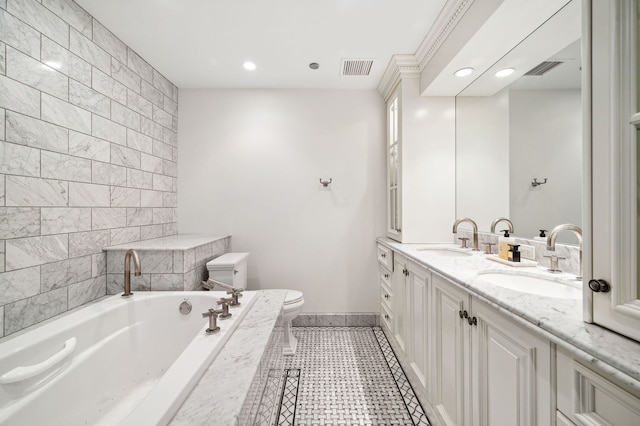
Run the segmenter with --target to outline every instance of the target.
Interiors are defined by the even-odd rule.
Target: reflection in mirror
[[[581,20],[579,0],[574,0],[558,12],[456,97],[456,217],[470,216],[476,220],[481,231],[488,232],[491,222],[498,217],[508,217],[514,223],[515,235],[525,238],[537,237],[540,229],[549,229],[567,222],[581,227],[582,134],[581,77]],[[516,68],[513,75],[501,78],[495,76],[495,72],[506,68]],[[569,235],[558,242],[578,243]]]

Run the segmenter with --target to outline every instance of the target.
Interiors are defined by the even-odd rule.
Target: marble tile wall
[[[208,278],[207,262],[229,252],[231,248],[231,237],[226,237],[203,245],[187,249],[173,250],[152,250],[136,249],[139,256],[142,272],[140,276],[131,275],[131,285],[132,291],[194,291],[203,289],[201,282]],[[123,292],[124,282],[124,260],[128,247],[121,250],[110,249],[107,253],[106,271],[107,275],[107,294],[117,294]]]
[[[176,210],[177,166],[177,124],[178,90],[174,85],[72,0],[0,0],[0,337],[9,334],[105,295],[107,291],[106,256],[101,247],[175,234],[177,230]],[[146,286],[172,288],[178,284],[166,277],[144,277]]]

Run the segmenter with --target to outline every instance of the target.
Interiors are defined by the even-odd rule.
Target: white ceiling
[[[166,77],[180,88],[297,88],[320,89],[375,89],[392,55],[414,53],[444,5],[445,0],[156,0],[75,0],[79,4]],[[370,76],[340,76],[340,65],[343,58],[374,59]],[[242,64],[248,60],[255,62],[258,68],[251,73],[243,69]],[[320,63],[320,68],[314,71],[307,66],[312,62]]]

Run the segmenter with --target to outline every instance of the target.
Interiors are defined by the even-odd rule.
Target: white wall
[[[243,90],[180,90],[180,143],[178,216],[180,233],[203,232],[232,235],[233,250],[252,252],[249,261],[249,289],[286,288],[304,291],[306,312],[377,312],[379,301],[375,238],[385,232],[385,107],[377,91]],[[319,184],[319,178],[334,180],[326,190]]]
[[[558,224],[569,223],[581,226],[582,154],[581,94],[579,90],[538,90],[534,91],[510,91],[510,128],[511,152],[510,157],[511,207],[511,219],[517,227],[517,235],[528,237],[536,236],[539,229],[551,229]],[[548,178],[548,183],[532,189],[530,184],[534,177],[541,178]],[[575,237],[569,235],[569,239],[562,235],[560,240],[575,243]]]
[[[491,223],[496,217],[510,217],[509,203],[509,90],[504,90],[490,97],[471,97],[457,96],[456,104],[456,217],[470,217],[477,223],[480,230],[489,231]]]

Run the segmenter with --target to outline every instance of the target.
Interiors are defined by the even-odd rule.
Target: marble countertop
[[[519,323],[541,334],[576,357],[599,369],[606,374],[640,392],[640,343],[622,336],[597,325],[582,322],[582,299],[572,300],[539,296],[507,289],[490,283],[482,279],[482,272],[499,271],[510,273],[520,273],[549,278],[562,282],[567,285],[582,289],[582,284],[569,274],[551,274],[541,267],[516,268],[488,260],[483,253],[477,252],[470,256],[454,257],[442,256],[428,250],[420,251],[421,248],[452,248],[457,246],[450,244],[401,244],[386,238],[377,238],[379,243],[405,256],[414,262],[422,265],[465,288],[475,297],[487,302]]]
[[[212,424],[223,425],[235,425],[253,380],[259,369],[261,360],[272,332],[275,326],[286,295],[286,290],[263,290],[258,292],[255,303],[226,343],[223,349],[210,365],[185,401],[179,409],[170,423],[171,426]]]
[[[180,234],[169,236],[146,240],[105,247],[102,249],[105,251],[126,250],[130,249],[141,250],[185,250],[193,248],[217,241],[229,237],[228,235],[219,236],[198,234]]]

